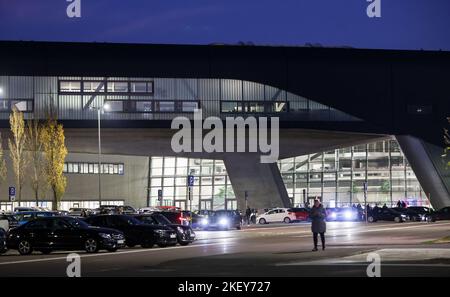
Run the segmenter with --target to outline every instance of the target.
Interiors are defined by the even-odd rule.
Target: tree
[[[44,193],[47,188],[47,184],[45,168],[45,158],[43,154],[44,145],[43,144],[43,127],[41,123],[36,119],[27,121],[26,131],[26,135],[27,143],[26,147],[29,152],[29,158],[31,170],[31,185],[35,196],[36,206],[38,206],[39,202],[39,197],[40,193]]]
[[[444,154],[443,156],[445,164],[447,168],[450,168],[450,136],[449,131],[448,129],[444,129],[444,141],[445,145]],[[447,118],[447,119],[450,124],[450,117]]]
[[[7,169],[6,162],[4,158],[3,144],[2,139],[1,132],[0,135],[0,182],[2,182],[6,179],[7,173]]]
[[[23,117],[23,113],[18,110],[14,105],[12,112],[10,116],[10,123],[12,135],[12,139],[8,139],[8,144],[12,161],[13,169],[15,177],[16,190],[19,206],[20,206],[22,194],[22,189],[25,181],[24,176],[27,164],[27,154],[25,151],[26,139],[24,118]]]
[[[57,121],[54,117],[50,116],[43,128],[42,133],[42,141],[44,150],[45,162],[45,174],[53,195],[53,201],[52,206],[53,210],[57,210],[61,199],[65,192],[67,182],[63,172],[65,158],[68,152],[65,143],[65,139],[63,126],[57,122]]]

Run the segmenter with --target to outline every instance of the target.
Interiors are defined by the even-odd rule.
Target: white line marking
[[[374,229],[364,230],[352,230],[352,232],[357,233],[379,232],[381,231],[400,230],[406,229],[419,228],[429,226],[434,226],[432,225],[415,225],[411,226],[404,226],[385,228]],[[437,226],[441,226],[450,225],[450,223],[442,223]],[[340,233],[335,235],[342,235],[347,233],[343,231]],[[334,229],[328,232],[335,231],[342,231],[340,230],[334,230]],[[290,236],[293,237],[303,237],[301,236]],[[436,226],[438,225],[433,225]]]
[[[122,251],[111,253],[106,253],[90,254],[80,255],[80,258],[98,257],[116,255],[136,253],[149,252],[153,252],[165,250],[178,249],[184,249],[188,248],[199,247],[219,245],[223,245],[223,243],[214,243],[212,244],[208,244],[194,245],[186,246],[168,247],[162,248],[144,249],[134,250]],[[0,266],[4,265],[19,264],[39,262],[53,261],[58,260],[65,260],[68,258],[65,256],[63,257],[59,257],[39,259],[25,260],[6,262],[0,263]]]

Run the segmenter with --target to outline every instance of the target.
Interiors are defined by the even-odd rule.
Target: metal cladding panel
[[[82,105],[81,96],[77,95],[60,95],[58,98],[58,117],[61,119],[68,119],[79,120],[84,119],[84,113],[82,110]]]
[[[265,100],[268,101],[285,101],[286,99],[286,95],[284,91],[278,88],[277,88],[270,86],[265,85],[264,87],[265,89]]]
[[[221,79],[221,99],[224,100],[230,100],[237,101],[242,100],[242,81],[239,80]]]
[[[264,100],[264,96],[265,92],[264,89],[264,85],[258,83],[246,81],[244,81],[243,84],[243,100],[252,101],[259,101]]]
[[[201,108],[203,113],[203,117],[212,116],[220,116],[220,83],[221,85],[220,79],[199,79],[199,85],[198,89]]]
[[[157,99],[171,99],[175,98],[176,90],[176,86],[175,81],[174,79],[160,78],[155,78],[154,81],[154,98]]]
[[[20,99],[33,98],[34,92],[34,84],[33,77],[27,76],[20,77],[16,76],[11,76],[9,80],[9,99]]]
[[[177,95],[175,99],[186,100],[194,100],[198,99],[198,86],[197,79],[177,79],[175,80],[177,88],[176,91],[176,95]]]

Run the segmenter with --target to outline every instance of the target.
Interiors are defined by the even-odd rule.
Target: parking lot
[[[325,251],[311,252],[312,241],[309,223],[255,225],[245,226],[240,230],[216,231],[196,231],[196,241],[189,246],[180,246],[145,248],[137,247],[119,249],[115,254],[103,251],[89,255],[83,251],[78,252],[81,258],[81,276],[331,276],[336,275],[365,276],[368,263],[364,255],[371,252],[376,252],[382,255],[381,262],[382,274],[386,276],[392,275],[403,276],[419,275],[430,276],[450,275],[450,255],[448,251],[450,244],[445,241],[438,243],[433,241],[449,236],[450,222],[443,221],[434,223],[420,222],[411,222],[398,224],[387,222],[380,222],[368,224],[364,222],[328,222],[326,231],[327,247]],[[20,256],[17,251],[11,250],[0,256],[0,276],[66,276],[68,252],[60,251],[47,255],[36,252],[27,256]]]

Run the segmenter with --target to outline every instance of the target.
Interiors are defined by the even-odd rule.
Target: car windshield
[[[71,225],[72,226],[76,228],[88,228],[89,225],[85,222],[81,220],[74,218],[67,217],[66,219],[65,217],[65,221]]]
[[[157,224],[168,225],[166,224],[171,224],[171,223],[167,218],[160,214],[155,214],[151,216],[153,217],[153,219],[159,223]]]
[[[143,223],[134,217],[128,216],[124,216],[125,219],[129,225],[139,225],[143,224]]]

